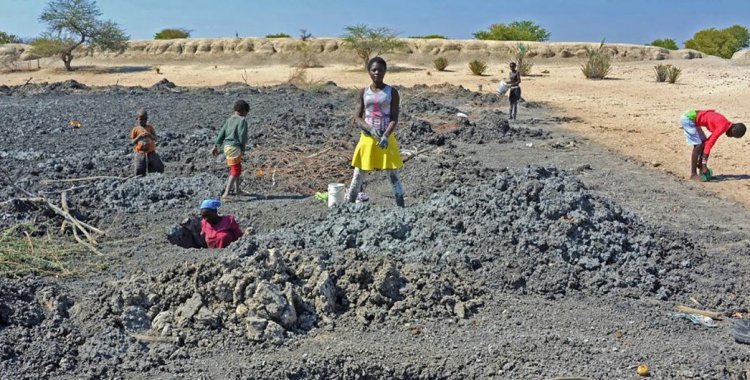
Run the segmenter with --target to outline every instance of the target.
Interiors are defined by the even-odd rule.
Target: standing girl
[[[367,68],[372,81],[370,85],[359,92],[358,106],[354,119],[356,124],[362,131],[360,138],[353,155],[352,164],[354,171],[353,177],[347,193],[348,202],[354,202],[362,187],[364,175],[363,171],[380,170],[387,170],[393,190],[397,206],[404,207],[404,191],[399,175],[399,170],[403,165],[397,141],[394,134],[398,122],[400,98],[397,90],[383,82],[387,67],[385,60],[379,57],[374,57],[368,61]]]

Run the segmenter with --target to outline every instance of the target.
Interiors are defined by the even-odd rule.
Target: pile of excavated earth
[[[0,227],[32,222],[44,226],[37,233],[56,234],[63,219],[41,203],[26,199],[21,189],[57,202],[63,190],[71,201],[71,213],[83,221],[107,229],[101,249],[105,257],[81,257],[81,263],[102,260],[107,264],[67,279],[35,278],[0,279],[0,372],[3,378],[152,378],[156,377],[295,378],[538,378],[560,368],[533,371],[507,361],[492,372],[465,347],[452,349],[455,362],[410,356],[401,363],[385,358],[409,345],[428,353],[432,348],[395,339],[372,343],[356,335],[370,332],[386,337],[406,325],[414,338],[428,325],[455,338],[455,331],[437,321],[486,323],[479,316],[506,313],[497,304],[507,297],[548,302],[651,299],[661,302],[712,288],[696,289],[706,259],[701,246],[687,235],[648,224],[609,199],[586,188],[575,175],[553,167],[530,166],[523,169],[489,169],[462,150],[461,146],[547,139],[549,134],[536,128],[511,126],[498,109],[507,106],[495,96],[479,94],[454,86],[404,88],[399,138],[403,151],[413,147],[420,155],[407,163],[402,175],[407,186],[407,208],[393,208],[387,181],[375,175],[368,179],[368,191],[379,200],[328,209],[305,193],[294,193],[294,178],[273,178],[246,168],[246,187],[263,195],[229,206],[242,225],[256,230],[222,252],[181,248],[168,242],[182,232],[179,222],[194,213],[201,199],[220,195],[226,172],[223,162],[208,155],[214,134],[238,97],[250,100],[251,149],[257,152],[249,166],[259,167],[272,152],[322,152],[353,148],[357,135],[350,122],[356,94],[330,83],[314,92],[290,86],[253,88],[235,83],[216,88],[185,89],[164,80],[150,88],[90,88],[70,80],[64,83],[0,88],[0,109],[8,121],[2,128],[8,141],[0,159],[7,176],[1,192]],[[131,148],[127,137],[137,109],[147,107],[159,135],[158,151],[167,165],[166,173],[130,179]],[[327,182],[347,182],[349,163],[337,158],[326,162],[342,177],[309,179],[309,186],[324,191]],[[318,343],[315,362],[292,352]],[[587,368],[592,378],[612,375],[611,369]],[[76,129],[68,125],[74,118],[84,126]],[[292,154],[286,165],[301,165]],[[101,177],[69,183],[63,179]],[[341,352],[359,352],[362,361]],[[279,173],[295,173],[291,168],[279,167]],[[574,351],[563,358],[580,359]],[[307,161],[309,171],[319,162]]]

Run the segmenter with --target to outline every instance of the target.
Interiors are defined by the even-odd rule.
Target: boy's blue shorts
[[[684,133],[688,145],[699,145],[703,143],[701,136],[698,131],[697,126],[694,122],[687,117],[683,115],[680,120],[680,123]]]

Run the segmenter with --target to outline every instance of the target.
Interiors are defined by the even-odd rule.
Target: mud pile
[[[215,346],[258,344],[282,345],[320,330],[332,330],[338,324],[380,325],[387,324],[401,325],[417,318],[467,318],[483,305],[482,292],[477,285],[450,272],[441,273],[422,266],[407,264],[384,257],[371,257],[350,251],[332,255],[293,251],[253,250],[253,255],[232,255],[195,264],[180,265],[153,276],[140,275],[104,286],[75,304],[55,287],[40,284],[0,281],[0,326],[3,330],[0,340],[3,373],[25,377],[17,364],[22,363],[32,373],[49,375],[74,374],[109,377],[167,366],[171,372],[179,372],[180,363]]]
[[[257,237],[262,246],[331,251],[357,249],[368,254],[385,254],[413,262],[428,262],[436,266],[458,264],[488,280],[491,286],[555,297],[574,291],[600,295],[612,292],[634,297],[649,296],[666,299],[685,290],[689,269],[697,264],[693,244],[684,237],[646,225],[613,203],[590,192],[573,176],[552,168],[530,167],[522,172],[504,170],[488,180],[471,186],[456,180],[446,191],[434,194],[427,200],[405,209],[383,209],[357,205],[342,207],[330,214],[325,220],[299,224],[288,230],[279,230],[267,236]]]

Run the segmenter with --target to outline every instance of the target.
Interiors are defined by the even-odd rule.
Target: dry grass
[[[65,262],[73,255],[81,253],[81,246],[67,241],[54,239],[49,236],[39,237],[33,236],[37,230],[32,225],[24,224],[8,228],[0,234],[0,277],[16,278],[29,275],[69,276],[74,272],[65,267]]]
[[[487,67],[486,63],[483,61],[478,60],[474,60],[470,62],[469,63],[469,68],[472,73],[472,74],[480,76],[486,71]]]
[[[252,150],[251,157],[255,171],[254,179],[263,185],[292,193],[310,195],[320,191],[325,191],[327,184],[333,180],[343,180],[351,175],[351,153],[354,147],[354,143],[349,141],[332,141],[327,142],[323,147],[316,145],[299,145]]]

